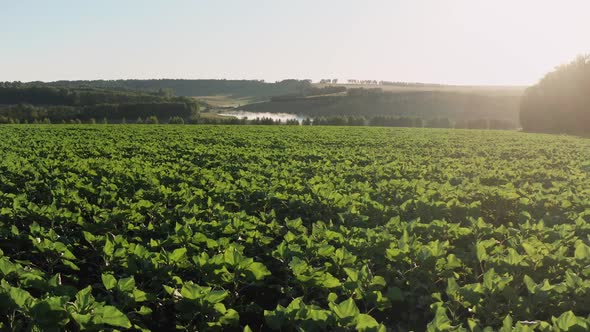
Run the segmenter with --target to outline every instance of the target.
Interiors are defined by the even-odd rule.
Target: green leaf
[[[169,258],[172,263],[177,263],[184,259],[186,257],[187,249],[185,248],[178,248],[180,249],[175,249],[170,255],[169,253]]]
[[[445,308],[441,306],[440,306],[436,309],[436,313],[434,318],[427,326],[427,330],[428,332],[435,331],[446,331],[450,330],[451,326],[451,322],[447,316]]]
[[[329,293],[327,298],[328,302],[334,302],[338,299],[338,295],[336,293],[330,292],[332,293]]]
[[[185,298],[191,300],[195,300],[203,297],[205,293],[209,291],[211,289],[207,287],[202,287],[198,285],[191,282],[187,282],[182,286],[180,294]]]
[[[527,275],[526,274],[523,278],[523,281],[527,289],[530,294],[534,294],[536,293],[537,285],[533,279]]]
[[[484,244],[480,242],[478,242],[476,246],[476,253],[478,261],[482,262],[483,261],[487,259],[488,257],[486,250],[486,248]]]
[[[78,292],[75,296],[75,302],[79,310],[77,311],[80,313],[85,312],[95,301],[93,296],[92,295],[91,290],[92,292],[92,286],[88,286]]]
[[[86,241],[91,244],[96,241],[96,236],[95,236],[89,232],[85,231],[83,231],[83,236]]]
[[[152,313],[152,309],[148,307],[144,306],[141,306],[140,310],[137,311],[138,314],[144,316],[148,315]]]
[[[508,255],[506,261],[508,264],[513,265],[518,265],[523,259],[524,258],[520,255],[518,253],[515,249],[511,248],[509,248],[508,251]]]
[[[105,243],[103,247],[103,253],[108,257],[112,257],[114,253],[115,247],[115,246],[108,235],[107,235],[105,239]]]
[[[117,281],[115,277],[111,274],[103,273],[101,276],[101,277],[103,284],[107,290],[110,290],[116,287],[117,285]]]
[[[308,265],[306,262],[295,256],[295,258],[294,256],[289,264],[289,266],[293,272],[293,274],[298,275],[305,273],[308,269]]]
[[[17,271],[17,267],[14,263],[10,262],[8,258],[7,257],[4,257],[0,258],[0,272],[6,276],[13,272]]]
[[[226,249],[223,256],[224,258],[224,262],[229,265],[231,266],[235,266],[236,265],[241,261],[242,257],[242,255],[233,247],[229,247],[231,248]]]
[[[447,280],[447,284],[446,293],[450,296],[455,296],[460,288],[455,279],[456,278],[448,278]]]
[[[73,312],[72,314],[71,312],[71,316],[82,329],[88,328],[87,327],[87,326],[91,325],[91,321],[94,315],[90,314],[78,314],[80,313]]]
[[[76,258],[73,254],[67,247],[66,245],[60,242],[54,242],[53,244],[54,250],[58,251],[60,254],[62,259],[73,261],[77,259]]]
[[[371,286],[375,286],[381,288],[385,287],[387,285],[385,280],[383,277],[379,276],[374,276],[372,280],[371,281]]]
[[[64,259],[61,260],[61,261],[63,265],[64,265],[75,271],[79,271],[80,269],[76,264],[68,260]]]
[[[586,260],[590,260],[590,247],[581,242],[576,245],[574,257],[575,255],[575,259],[582,261]]]
[[[268,270],[264,264],[258,262],[254,262],[247,267],[247,271],[250,272],[255,280],[261,280],[265,278],[266,276],[270,276],[271,272]]]
[[[341,285],[340,281],[328,272],[325,272],[323,275],[323,279],[321,283],[322,287],[329,289],[341,286]]]
[[[47,284],[51,287],[55,288],[56,287],[61,286],[62,282],[61,281],[61,275],[62,274],[58,273],[54,275],[47,281]]]
[[[379,327],[379,323],[371,316],[366,314],[359,314],[356,318],[356,330],[360,331],[364,331],[368,329],[371,329]]]
[[[496,273],[494,268],[491,268],[484,273],[483,278],[483,284],[486,289],[491,290],[494,288],[494,282],[499,278],[497,274]]]
[[[460,268],[462,265],[462,263],[460,259],[454,254],[449,254],[446,258],[446,267],[447,269],[451,269]]]
[[[69,298],[65,296],[63,297],[50,297],[42,301],[37,302],[30,310],[32,317],[37,325],[43,327],[59,327],[63,328],[70,320],[70,315],[65,308]]]
[[[330,256],[334,253],[335,249],[334,246],[330,245],[324,245],[318,249],[318,255],[322,257],[326,257]]]
[[[558,319],[554,319],[554,323],[558,328],[562,330],[567,331],[572,327],[576,325],[577,325],[578,321],[577,317],[575,315],[572,311],[567,311],[560,315]]]
[[[356,282],[359,280],[359,272],[356,270],[351,268],[345,267],[344,270],[348,277],[351,281]]]
[[[143,302],[148,300],[148,298],[147,293],[136,288],[132,291],[133,298],[135,301],[136,302]]]
[[[528,256],[532,256],[536,255],[537,251],[535,247],[532,245],[528,243],[522,243],[522,246],[525,251],[526,252]]]
[[[22,272],[19,274],[20,284],[20,288],[31,288],[44,289],[46,285],[44,278],[40,275],[34,273],[28,272]]]
[[[348,298],[350,299],[344,301],[337,305],[331,304],[330,306],[332,310],[339,318],[343,318],[356,317],[360,312],[355,302],[352,298]]]
[[[10,297],[15,304],[19,307],[25,309],[25,308],[29,308],[34,301],[34,299],[28,291],[15,287],[11,287],[9,293]]]
[[[329,319],[332,314],[331,312],[327,310],[323,310],[309,309],[308,314],[308,318],[312,319],[313,321],[323,325],[328,322]]]
[[[226,291],[222,290],[218,290],[214,291],[210,291],[205,297],[205,300],[210,303],[214,304],[222,301],[230,294]]]
[[[135,281],[133,276],[125,278],[123,278],[118,280],[117,285],[117,289],[122,292],[132,292],[135,287]]]
[[[500,328],[500,332],[512,332],[513,322],[513,321],[510,315],[507,315],[503,321],[503,325],[501,329]]]
[[[92,321],[97,324],[105,324],[118,327],[127,328],[131,328],[132,325],[127,316],[117,309],[115,306],[106,306],[100,307],[95,309],[94,314]]]
[[[219,322],[224,326],[234,326],[238,324],[239,322],[239,314],[236,310],[232,309],[228,309],[225,314],[221,317],[220,316]]]
[[[213,306],[213,307],[217,312],[221,314],[225,314],[227,311],[227,310],[226,306],[222,303],[215,303]]]

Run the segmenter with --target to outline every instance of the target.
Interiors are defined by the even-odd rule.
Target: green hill
[[[271,101],[251,104],[240,107],[241,110],[255,112],[294,113],[312,117],[349,115],[370,117],[379,116],[408,116],[428,118],[439,117],[446,117],[454,121],[471,120],[482,118],[495,119],[518,123],[518,116],[520,101],[520,95],[487,95],[472,93],[437,91],[419,91],[397,92],[383,91],[379,89],[349,89],[345,95],[320,96],[316,97],[275,98]]]

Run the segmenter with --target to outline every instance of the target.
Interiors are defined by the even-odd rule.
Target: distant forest
[[[284,95],[301,94],[305,91],[311,89],[312,85],[311,80],[296,80],[290,79],[272,83],[268,83],[261,80],[214,80],[200,79],[196,80],[174,79],[158,79],[138,80],[131,79],[127,80],[104,80],[82,81],[59,81],[46,83],[40,82],[33,82],[28,84],[72,88],[78,88],[83,87],[103,89],[113,89],[143,91],[149,91],[153,92],[166,91],[173,95],[191,97],[222,95],[229,95],[235,97],[249,97],[267,99],[274,96]]]
[[[106,119],[118,122],[129,120],[135,121],[139,118],[154,117],[163,121],[176,117],[188,120],[197,118],[199,106],[194,99],[183,97],[175,97],[163,91],[156,92],[128,91],[83,87],[64,87],[40,86],[32,84],[12,83],[0,83],[0,123],[21,122],[32,122],[81,121],[102,120]]]

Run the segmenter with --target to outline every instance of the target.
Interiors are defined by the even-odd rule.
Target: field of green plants
[[[336,127],[234,126],[26,125],[0,127],[0,331],[119,330],[165,331],[244,330],[314,331],[319,330],[416,331],[590,331],[590,140],[573,137],[528,134],[516,132]]]

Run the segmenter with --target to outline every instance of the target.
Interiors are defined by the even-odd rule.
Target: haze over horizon
[[[466,0],[435,1],[431,0],[399,1],[371,0],[360,2],[349,0],[301,1],[177,0],[164,2],[131,0],[123,2],[112,0],[91,3],[62,0],[47,2],[36,0],[4,4],[0,19],[9,28],[0,30],[0,37],[5,43],[0,64],[0,81],[53,81],[57,80],[170,78],[263,79],[270,81],[292,78],[318,80],[323,78],[364,79],[464,85],[531,85],[556,66],[590,51],[584,32],[590,32],[590,2],[583,0],[560,1],[502,0],[493,2]]]

